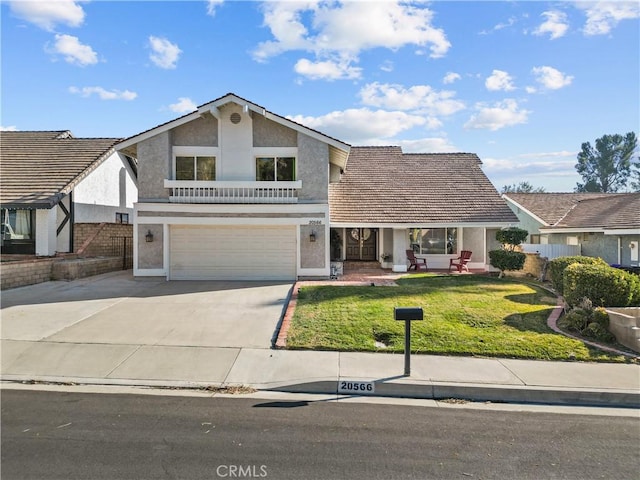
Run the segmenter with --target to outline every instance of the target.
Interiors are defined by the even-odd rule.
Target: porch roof
[[[412,224],[416,226],[434,224],[480,224],[501,226],[518,222],[517,218],[482,171],[480,159],[473,153],[404,154],[398,146],[380,147],[352,147],[344,173],[339,183],[330,184],[329,193],[330,214],[332,223],[373,224]]]
[[[2,131],[0,135],[1,146],[0,153],[0,203],[3,208],[52,208],[81,180],[98,166],[115,151],[114,146],[120,140],[113,138],[76,138],[68,131]]]

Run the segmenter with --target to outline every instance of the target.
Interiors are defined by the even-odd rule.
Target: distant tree
[[[509,193],[545,193],[545,187],[535,187],[525,180],[517,184],[507,185],[503,186],[501,192],[502,194]]]
[[[635,163],[632,163],[632,172],[630,180],[631,182],[630,184],[632,191],[640,192],[640,156],[638,156]]]
[[[588,141],[582,144],[582,149],[577,158],[576,170],[582,176],[584,183],[578,183],[575,189],[576,192],[595,192],[612,193],[617,192],[626,186],[630,176],[632,163],[631,158],[637,147],[637,139],[634,132],[630,132],[623,136],[618,134],[612,135],[605,135],[595,140],[595,150]]]

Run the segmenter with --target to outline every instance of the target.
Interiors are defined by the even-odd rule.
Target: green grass
[[[444,276],[425,274],[402,278],[398,282],[399,286],[316,286],[300,289],[296,308],[287,339],[287,348],[321,350],[402,352],[404,348],[404,322],[394,320],[394,307],[423,307],[425,320],[412,323],[412,352],[418,353],[557,360],[625,361],[624,357],[611,355],[587,346],[581,342],[555,333],[545,323],[557,300],[550,293],[538,287],[510,280],[468,275]],[[376,341],[384,343],[386,348],[376,346]]]

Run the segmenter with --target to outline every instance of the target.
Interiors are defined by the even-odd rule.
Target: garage
[[[170,279],[175,280],[295,280],[297,263],[296,234],[296,226],[184,226],[172,225],[170,229]]]

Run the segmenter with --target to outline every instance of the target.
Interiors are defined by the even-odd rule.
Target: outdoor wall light
[[[316,240],[316,232],[314,231],[312,231],[309,236],[310,243],[311,242],[315,242]]]
[[[153,234],[149,229],[148,232],[145,236],[146,242],[153,242],[154,238],[154,236]]]

